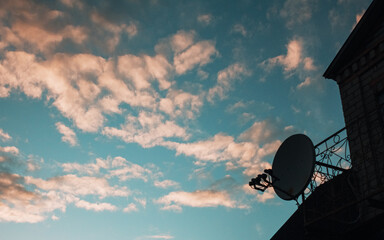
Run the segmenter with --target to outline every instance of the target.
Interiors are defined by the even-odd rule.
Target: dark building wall
[[[384,151],[383,107],[382,98],[384,98],[384,25],[381,24],[379,29],[375,30],[380,34],[373,35],[372,38],[367,37],[364,42],[365,48],[347,64],[342,69],[336,79],[339,85],[345,121],[349,140],[352,164],[353,171],[357,179],[359,195],[359,199],[366,199],[361,205],[363,214],[362,219],[367,220],[377,215],[382,213],[382,210],[375,207],[370,206],[369,201],[376,200],[384,200],[382,192],[384,185],[384,161],[383,157]]]

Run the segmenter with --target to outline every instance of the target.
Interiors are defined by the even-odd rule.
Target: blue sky
[[[343,116],[337,84],[321,76],[371,2],[364,0],[313,1],[307,0],[266,1],[256,0],[224,1],[85,1],[73,0],[39,1],[16,0],[0,2],[0,230],[4,239],[27,239],[38,234],[39,239],[184,239],[269,239],[296,209],[295,203],[280,200],[271,189],[262,194],[249,189],[248,181],[270,165],[276,151],[284,139],[293,133],[306,133],[315,144],[343,127]]]

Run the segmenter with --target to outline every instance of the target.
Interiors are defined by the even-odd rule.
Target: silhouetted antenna
[[[316,164],[319,165],[330,168],[338,168],[338,167],[319,162],[316,161],[316,156],[314,146],[310,138],[303,134],[296,134],[287,138],[281,145],[277,151],[273,160],[272,169],[266,169],[263,174],[259,174],[256,178],[252,178],[249,184],[252,188],[264,192],[269,187],[273,187],[276,194],[283,200],[296,200],[304,191],[307,187],[313,176],[314,169]],[[345,169],[337,169],[341,171]]]

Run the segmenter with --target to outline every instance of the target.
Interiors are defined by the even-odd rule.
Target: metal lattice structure
[[[305,198],[311,194],[318,186],[330,180],[336,176],[347,170],[351,168],[351,160],[347,135],[346,129],[345,127],[340,130],[314,146],[316,155],[316,162],[313,175],[311,181],[306,190],[303,197]]]

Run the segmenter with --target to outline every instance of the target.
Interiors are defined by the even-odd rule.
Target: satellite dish
[[[314,146],[310,138],[303,134],[297,134],[289,137],[284,141],[277,151],[273,161],[272,169],[275,180],[272,185],[276,194],[284,200],[292,200],[297,198],[305,189],[309,183],[313,174],[315,163],[315,153]]]

